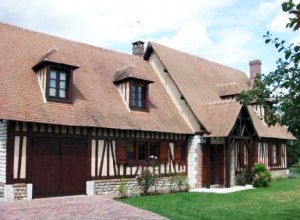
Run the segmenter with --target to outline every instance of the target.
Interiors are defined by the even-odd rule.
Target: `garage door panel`
[[[32,145],[32,173],[33,193],[34,197],[40,197],[62,195],[81,194],[85,193],[86,177],[86,156],[87,152],[86,148],[87,144],[85,139],[79,139],[75,138],[71,139],[65,138],[52,138],[46,137],[40,138],[34,137]]]
[[[78,139],[63,139],[61,144],[62,164],[61,185],[63,193],[70,193],[68,194],[77,193],[85,193],[86,177],[86,141]]]
[[[57,173],[59,172],[59,153],[60,155],[59,139],[55,138],[44,138],[42,139],[35,139],[33,143],[33,153],[34,155],[32,159],[32,175],[33,191],[35,196],[44,195],[50,195],[59,192],[59,182]]]

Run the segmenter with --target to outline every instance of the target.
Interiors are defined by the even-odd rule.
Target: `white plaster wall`
[[[230,152],[230,186],[234,186],[236,185],[235,176],[235,162],[236,164],[235,159],[235,145],[233,145],[232,147],[231,145]]]
[[[188,178],[189,184],[191,188],[195,188],[196,187],[197,179],[197,150],[199,150],[200,146],[201,143],[205,143],[203,139],[200,135],[195,135],[193,136],[189,136],[188,141],[188,166],[187,170],[188,174]]]
[[[7,149],[6,151],[7,143],[7,121],[5,120],[1,121],[0,122],[0,181],[1,183],[5,183],[6,181],[6,157]]]
[[[158,76],[161,82],[164,86],[176,107],[183,118],[189,126],[194,132],[196,132],[200,131],[200,126],[195,116],[188,105],[187,105],[186,101],[179,99],[182,95],[176,86],[174,82],[170,76],[169,73],[164,72],[164,66],[155,52],[153,52],[150,57],[149,61],[154,70]]]

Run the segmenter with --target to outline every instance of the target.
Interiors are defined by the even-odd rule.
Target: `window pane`
[[[146,145],[142,143],[138,145],[139,154],[138,155],[138,159],[141,160],[145,160],[146,158]]]
[[[50,76],[51,79],[56,79],[56,72],[52,70],[51,69]]]
[[[133,143],[127,143],[126,150],[127,160],[133,160],[134,158],[134,147]]]
[[[276,145],[273,145],[272,148],[272,163],[275,164],[276,164],[277,160],[276,161],[277,157],[277,150],[276,152],[277,148],[276,150]]]
[[[154,144],[151,144],[150,147],[150,153],[149,158],[151,159],[155,159],[153,160],[158,159],[158,145]]]
[[[140,99],[138,102],[138,107],[142,107],[142,103]]]
[[[142,89],[143,88],[139,86],[138,88],[138,92],[141,93]]]
[[[50,87],[52,88],[56,88],[56,80],[51,79],[50,82]]]
[[[136,86],[133,85],[132,88],[132,93],[135,93],[136,89]]]
[[[140,92],[138,95],[138,100],[142,100],[142,94]]]
[[[65,98],[66,97],[65,92],[65,90],[60,89],[59,92],[59,97],[61,98]]]
[[[66,81],[66,73],[62,72],[60,74],[60,80],[62,81]]]
[[[134,99],[132,99],[132,106],[135,107],[136,105],[136,100]]]
[[[60,89],[66,89],[66,82],[64,81],[60,81]]]
[[[51,96],[55,97],[56,95],[56,89],[50,88],[49,92],[49,96]]]

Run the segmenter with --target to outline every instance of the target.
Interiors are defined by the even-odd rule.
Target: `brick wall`
[[[3,120],[5,121],[0,121],[0,183],[5,183],[6,181],[6,153],[7,135],[7,121]]]

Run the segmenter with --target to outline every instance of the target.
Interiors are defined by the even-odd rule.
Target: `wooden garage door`
[[[43,197],[59,195],[81,194],[85,192],[86,168],[86,141],[81,139],[72,139],[48,138],[42,137],[44,138],[34,138],[32,149],[32,173],[33,193],[34,197]]]

